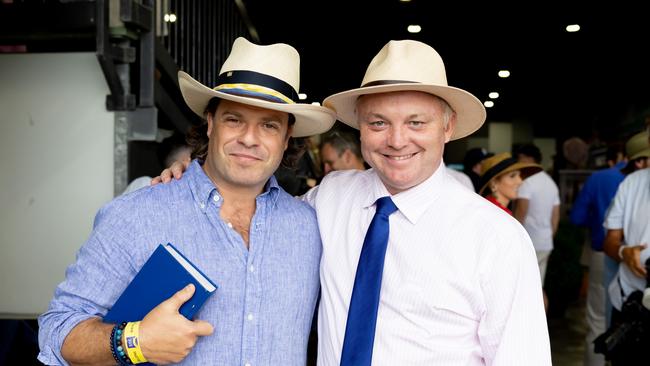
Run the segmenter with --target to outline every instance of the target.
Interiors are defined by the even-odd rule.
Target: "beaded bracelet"
[[[122,345],[122,339],[123,331],[127,323],[123,322],[114,326],[111,332],[110,341],[110,345],[111,351],[113,358],[117,361],[118,365],[131,365],[132,363],[125,351]]]

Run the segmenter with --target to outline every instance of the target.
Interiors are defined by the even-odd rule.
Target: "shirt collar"
[[[223,198],[216,188],[214,184],[204,171],[200,162],[195,159],[190,164],[184,176],[184,177],[188,179],[188,183],[193,193],[194,198],[197,203],[203,207],[205,207],[213,194]],[[265,185],[264,190],[258,197],[269,197],[274,206],[278,198],[280,187],[275,177],[272,175]]]
[[[448,178],[442,159],[439,166],[431,176],[421,183],[411,188],[397,194],[391,197],[400,212],[414,225],[424,213],[441,195],[445,182]],[[367,171],[371,176],[371,186],[364,207],[367,208],[373,205],[379,198],[390,195],[383,183],[373,168]]]

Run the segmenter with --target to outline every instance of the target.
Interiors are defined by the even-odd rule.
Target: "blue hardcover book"
[[[165,245],[159,245],[142,267],[105,316],[103,320],[108,323],[128,322],[142,320],[146,314],[159,304],[190,283],[194,284],[196,289],[192,298],[182,305],[179,312],[187,318],[191,320],[206,300],[213,294],[217,287],[214,283],[176,249],[173,245],[169,243]]]

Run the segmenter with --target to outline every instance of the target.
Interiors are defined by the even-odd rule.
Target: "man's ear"
[[[211,133],[214,123],[213,118],[214,120],[214,116],[212,113],[208,113],[206,117],[208,127],[207,128],[207,137],[209,138],[211,134]]]
[[[352,162],[352,156],[353,154],[351,150],[349,149],[345,149],[342,155],[342,157],[347,166],[348,165]]]
[[[457,113],[453,112],[449,119],[448,123],[445,129],[445,143],[449,142],[455,130],[457,118],[456,119],[456,114]]]
[[[293,132],[293,125],[289,126],[288,125],[287,133],[285,137],[284,148],[285,152],[286,151],[288,147],[289,139],[290,139]]]

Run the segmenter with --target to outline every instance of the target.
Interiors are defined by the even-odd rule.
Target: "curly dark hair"
[[[192,148],[191,158],[205,161],[208,151],[209,139],[207,135],[207,120],[205,119],[209,113],[214,115],[221,100],[220,98],[214,97],[209,102],[204,112],[204,121],[199,125],[195,125],[188,131],[187,138],[187,142]],[[289,137],[288,147],[285,151],[282,160],[281,165],[292,170],[297,168],[298,162],[306,150],[306,146],[304,138],[299,138]],[[289,113],[289,126],[295,125],[295,117]]]

